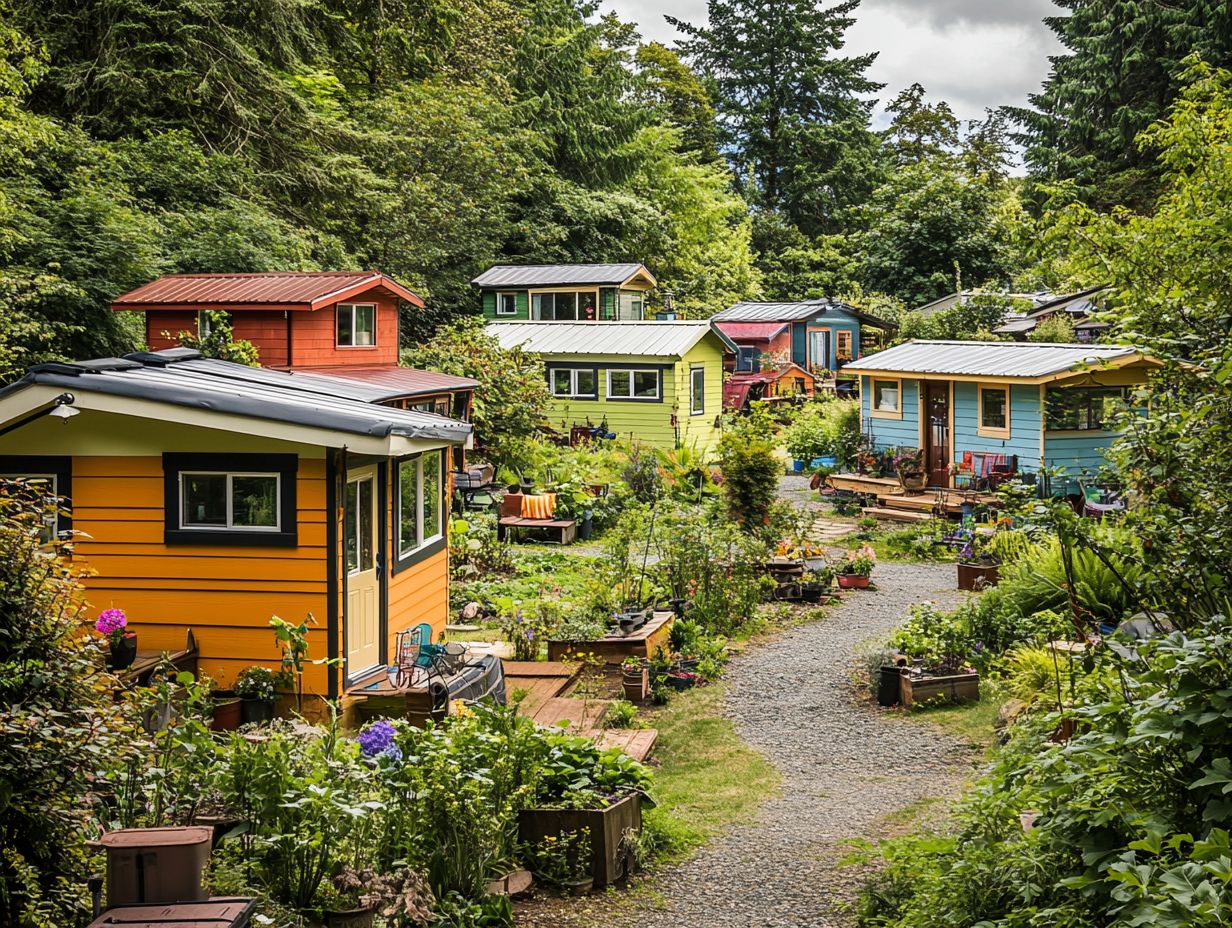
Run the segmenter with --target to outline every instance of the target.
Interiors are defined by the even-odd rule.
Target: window
[[[644,316],[644,302],[640,299],[635,299],[631,301],[631,318],[634,320],[642,320]]]
[[[41,506],[43,523],[41,532],[44,543],[48,543],[57,537],[65,537],[72,529],[71,497],[72,493],[72,458],[67,456],[41,455],[0,455],[0,480],[16,481],[43,498]]]
[[[656,400],[660,399],[660,372],[656,370],[609,370],[607,376],[607,393],[609,399]]]
[[[279,479],[278,473],[202,473],[180,472],[182,509],[180,524],[182,528],[214,530],[225,529],[244,531],[279,531],[278,497]]]
[[[1046,426],[1049,430],[1106,431],[1116,427],[1115,419],[1124,408],[1127,395],[1126,389],[1105,387],[1085,388],[1048,388],[1046,396]]]
[[[1009,387],[990,387],[980,386],[979,391],[979,434],[997,437],[1009,437]]]
[[[198,338],[203,340],[210,334],[212,327],[211,322],[210,311],[206,310],[199,310],[197,313],[197,332]]]
[[[376,305],[372,304],[338,304],[336,322],[336,346],[341,347],[370,347],[375,346]]]
[[[501,316],[512,316],[517,314],[516,294],[509,292],[501,292],[496,294],[496,315]]]
[[[753,372],[755,369],[754,364],[758,350],[752,346],[738,346],[736,356],[736,372]]]
[[[836,360],[839,362],[851,361],[853,357],[852,352],[852,345],[853,337],[851,331],[839,329],[835,332],[836,344]]]
[[[40,499],[37,506],[42,522],[40,533],[42,544],[48,544],[55,540],[61,530],[58,524],[60,517],[60,508],[56,474],[14,474],[0,473],[0,480],[14,481],[26,492],[39,495]],[[16,492],[24,496],[22,490]]]
[[[597,377],[594,368],[576,369],[555,368],[550,371],[551,392],[553,396],[579,398],[597,398]]]
[[[704,394],[705,386],[704,367],[692,367],[690,371],[690,415],[704,414]]]
[[[436,549],[435,542],[443,541],[444,532],[442,523],[443,507],[441,451],[435,451],[400,460],[397,464],[397,500],[398,562],[415,563],[417,554],[426,554]]]
[[[163,456],[165,491],[165,523],[164,540],[166,544],[295,546],[297,541],[296,478],[298,463],[294,454],[167,454]]]
[[[557,292],[553,293],[532,293],[532,317],[537,320],[558,321],[594,320],[596,316],[597,296],[595,292]]]
[[[872,384],[872,397],[871,412],[873,416],[892,418],[901,418],[901,381],[895,380],[881,380],[873,379]]]
[[[373,477],[369,474],[347,482],[345,506],[344,545],[348,574],[371,571],[375,565],[373,510]]]

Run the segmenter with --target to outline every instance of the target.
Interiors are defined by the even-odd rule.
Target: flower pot
[[[690,675],[687,676],[683,673],[678,673],[674,672],[666,675],[665,680],[666,684],[672,689],[679,691],[684,691],[693,687],[696,683],[696,678]]]
[[[964,563],[960,561],[957,565],[957,577],[958,589],[968,591],[979,591],[997,585],[999,581],[999,565],[995,564]]]
[[[909,673],[900,676],[901,703],[905,709],[917,704],[940,700],[958,702],[979,701],[979,674],[975,672],[937,676],[912,677]]]
[[[119,670],[131,666],[137,655],[137,636],[135,632],[124,632],[118,643],[113,639],[110,643],[110,654],[107,665],[112,669]]]
[[[796,473],[802,473],[804,469],[805,463],[802,459],[793,459],[793,471]]]
[[[648,671],[645,667],[634,673],[622,672],[622,686],[625,700],[635,703],[640,703],[645,700],[648,692]]]
[[[370,906],[348,910],[323,910],[321,915],[324,928],[372,928],[374,923],[375,907]]]
[[[588,894],[593,890],[594,880],[593,876],[584,879],[573,881],[569,881],[562,884],[562,888],[569,896],[580,896]]]
[[[903,668],[895,666],[881,666],[879,675],[877,693],[877,699],[879,706],[890,707],[900,704],[902,681],[904,675]]]
[[[211,730],[219,732],[232,731],[238,728],[241,723],[242,713],[242,701],[238,698],[229,698],[216,703],[214,707],[211,722]]]
[[[915,493],[922,492],[926,485],[926,476],[922,473],[899,473],[898,477],[900,484],[904,490],[909,493]]]
[[[271,700],[251,698],[240,699],[241,707],[241,720],[243,724],[266,722],[272,720],[274,716],[275,701]]]
[[[821,556],[810,556],[804,558],[804,562],[806,570],[811,571],[817,571],[823,569],[826,565],[826,559]]]
[[[800,585],[801,601],[813,604],[821,603],[820,602],[824,592],[824,587],[818,583],[804,583]]]
[[[525,479],[520,482],[519,486],[520,490],[523,495],[530,495],[534,493],[535,489],[535,482],[532,480],[527,480]]]
[[[684,598],[672,598],[667,601],[672,611],[677,618],[684,618],[689,604],[689,600]]]
[[[838,586],[842,589],[868,589],[870,582],[870,577],[867,575],[851,574],[839,574],[837,578]]]
[[[629,875],[631,864],[626,833],[640,833],[642,821],[641,806],[643,796],[639,793],[631,793],[601,809],[557,809],[535,808],[521,810],[518,814],[518,833],[520,841],[530,844],[536,843],[548,836],[557,836],[564,832],[576,832],[584,828],[589,829],[591,870],[594,888],[601,889],[609,885],[621,882]]]

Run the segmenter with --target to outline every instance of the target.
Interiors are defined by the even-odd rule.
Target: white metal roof
[[[846,373],[925,374],[1005,378],[1037,379],[1106,363],[1122,364],[1145,357],[1131,346],[1015,342],[948,341],[914,340],[862,358],[843,367]]]
[[[519,346],[530,353],[548,355],[621,355],[628,356],[681,357],[703,338],[712,333],[730,352],[735,350],[734,343],[711,325],[710,320],[679,320],[669,321],[555,322],[546,321],[489,323],[485,329],[497,338],[503,348]]]
[[[613,264],[512,265],[501,265],[493,266],[473,280],[473,284],[482,288],[513,287],[517,288],[577,285],[620,285],[641,272],[653,286],[656,280],[641,263],[617,263]]]

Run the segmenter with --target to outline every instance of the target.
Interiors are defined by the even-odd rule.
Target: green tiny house
[[[655,277],[640,263],[616,264],[534,265],[500,265],[490,268],[471,282],[481,290],[484,317],[491,321],[639,321],[644,318],[647,293],[656,286]]]
[[[722,414],[723,359],[735,346],[705,320],[682,321],[613,321],[609,326],[583,322],[495,322],[486,327],[505,348],[519,346],[543,360],[552,397],[549,413],[550,425],[566,433],[575,426],[598,426],[605,422],[610,432],[662,448],[690,447],[704,454],[714,451],[721,434]]]

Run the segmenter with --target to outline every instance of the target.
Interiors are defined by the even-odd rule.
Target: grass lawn
[[[1005,698],[996,687],[981,680],[982,695],[978,702],[948,704],[922,708],[910,712],[906,717],[916,722],[934,725],[980,750],[989,751],[996,742],[996,725],[999,709]]]
[[[730,825],[749,820],[763,801],[779,793],[780,773],[760,754],[741,742],[731,721],[722,716],[723,683],[679,693],[664,709],[645,715],[644,720],[661,733],[654,757],[657,761],[654,794],[660,806],[646,816],[664,837],[664,851],[668,857],[681,857]]]

